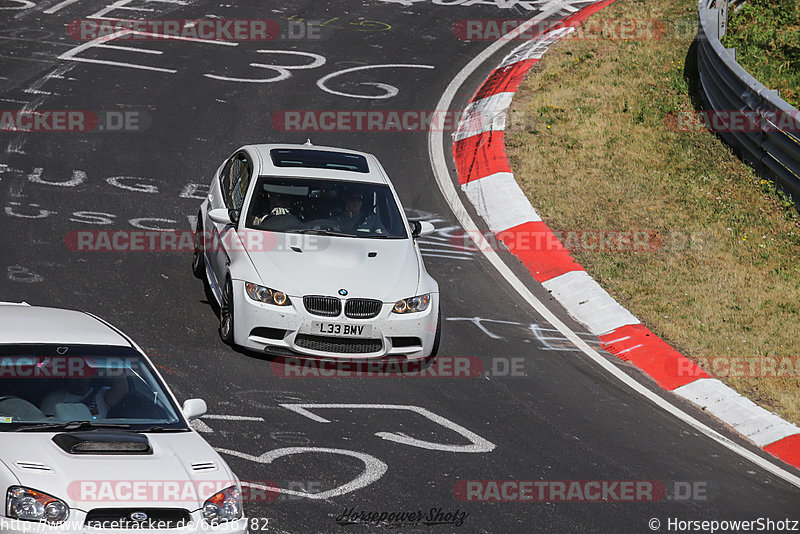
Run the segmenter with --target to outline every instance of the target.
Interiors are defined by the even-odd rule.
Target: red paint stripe
[[[471,101],[475,102],[484,98],[503,92],[515,92],[529,70],[537,60],[535,58],[514,63],[494,70],[487,80],[483,84]]]
[[[663,389],[672,390],[701,378],[712,377],[696,364],[681,354],[642,324],[623,326],[608,334],[599,336],[604,349],[623,360],[630,362],[653,378]]]
[[[800,468],[800,434],[793,434],[764,447],[764,450],[787,463],[796,467]]]
[[[544,222],[538,221],[536,222],[527,222],[498,233],[498,238],[502,241],[512,254],[518,257],[537,281],[544,282],[569,271],[584,270],[580,265],[576,263],[555,235]]]
[[[504,131],[488,131],[457,141],[453,146],[453,154],[457,169],[459,184],[464,184],[498,172],[512,172],[505,152],[504,137]]]

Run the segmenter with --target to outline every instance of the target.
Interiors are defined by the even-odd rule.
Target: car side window
[[[223,199],[227,208],[241,210],[244,199],[248,189],[252,173],[252,165],[245,153],[238,153],[226,164],[220,177]]]

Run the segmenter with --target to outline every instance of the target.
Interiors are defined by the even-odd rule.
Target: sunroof
[[[301,167],[343,170],[364,173],[369,173],[368,162],[364,156],[353,154],[307,149],[271,149],[270,155],[274,165],[278,167]]]

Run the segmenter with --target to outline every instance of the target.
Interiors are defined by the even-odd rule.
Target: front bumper
[[[32,534],[36,533],[55,534],[134,534],[150,533],[167,534],[197,534],[201,533],[218,534],[248,534],[248,518],[244,518],[214,526],[205,522],[199,510],[191,513],[191,521],[184,526],[177,528],[165,528],[153,529],[139,528],[135,529],[115,528],[111,525],[107,528],[96,528],[84,526],[86,518],[86,512],[79,510],[72,509],[66,522],[57,526],[50,526],[40,523],[10,519],[0,515],[0,532],[11,534]]]
[[[378,316],[368,319],[354,319],[345,317],[343,313],[336,317],[328,317],[312,314],[305,309],[302,296],[289,296],[292,302],[290,306],[276,306],[255,301],[248,297],[244,288],[244,282],[237,280],[233,282],[234,304],[234,340],[237,345],[253,350],[275,355],[303,355],[318,358],[370,359],[396,355],[412,360],[422,359],[431,355],[436,334],[439,304],[439,293],[431,293],[431,304],[423,313],[397,314],[391,312],[394,303],[384,303]],[[369,326],[373,331],[368,338],[349,338],[315,332],[312,325],[315,321],[340,324]]]

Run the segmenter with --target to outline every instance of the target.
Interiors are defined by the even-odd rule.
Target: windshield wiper
[[[44,431],[53,430],[74,431],[89,428],[101,428],[124,429],[128,429],[132,426],[128,424],[99,423],[91,421],[69,421],[71,422],[48,423],[43,423],[24,426],[14,430],[18,432]]]
[[[296,230],[289,230],[290,233],[309,234],[330,236],[347,237],[358,237],[354,235],[346,233],[332,231],[319,229],[298,229]]]

